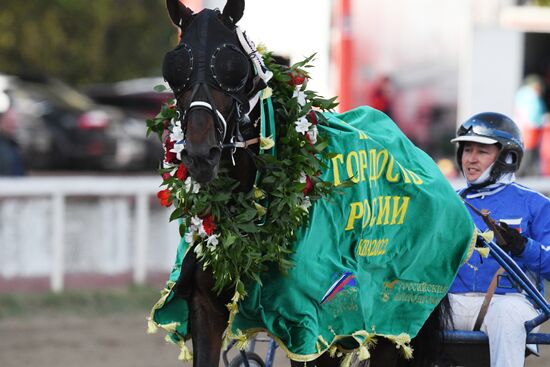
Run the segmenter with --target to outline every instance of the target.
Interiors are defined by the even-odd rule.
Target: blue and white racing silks
[[[517,230],[528,239],[525,249],[521,255],[512,257],[518,264],[534,281],[539,289],[543,292],[543,279],[550,280],[550,199],[535,191],[519,184],[514,182],[506,184],[499,183],[476,190],[469,190],[464,198],[478,210],[487,209],[490,213],[490,217],[498,223],[505,222],[511,227]],[[500,266],[490,253],[487,258],[482,258],[479,253],[474,252],[466,264],[462,266],[449,291],[451,293],[486,292],[495,273]],[[499,280],[495,293],[500,294],[519,292],[504,274]],[[482,231],[489,230],[480,216],[467,206],[478,229]],[[459,195],[464,192],[465,188],[458,191]]]

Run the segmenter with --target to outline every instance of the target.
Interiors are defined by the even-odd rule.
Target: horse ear
[[[223,10],[222,14],[224,18],[228,20],[231,24],[235,25],[242,17],[244,12],[245,4],[245,0],[228,0]]]
[[[193,11],[182,3],[180,0],[166,0],[166,4],[168,11],[170,17],[173,23],[180,28],[183,28],[187,21],[193,16]]]

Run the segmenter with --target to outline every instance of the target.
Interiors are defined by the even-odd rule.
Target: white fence
[[[68,271],[113,274],[131,270],[135,284],[144,283],[149,269],[169,271],[172,264],[179,239],[177,224],[168,222],[170,210],[159,206],[155,197],[162,179],[157,176],[123,177],[33,177],[0,179],[0,278],[9,279],[49,275],[50,289],[56,292],[63,290],[65,275]]]
[[[142,284],[150,271],[168,272],[171,268],[179,239],[177,223],[167,221],[171,210],[159,206],[156,196],[162,178],[156,176],[110,177],[71,177],[33,177],[0,179],[0,279],[29,278],[40,276],[48,276],[51,290],[58,292],[64,289],[65,276],[69,273],[119,274],[130,271],[135,284]],[[519,181],[547,195],[550,194],[550,178],[531,178]],[[459,181],[452,181],[452,185],[457,188],[463,184]]]

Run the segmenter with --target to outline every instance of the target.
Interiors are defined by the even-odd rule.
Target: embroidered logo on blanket
[[[344,272],[331,286],[324,296],[321,301],[321,305],[325,303],[334,297],[334,296],[347,287],[354,287],[357,285],[356,281],[356,277],[350,272]]]

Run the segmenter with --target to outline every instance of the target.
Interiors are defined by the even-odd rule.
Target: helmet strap
[[[496,182],[496,178],[492,176],[492,173],[493,167],[495,163],[493,163],[475,180],[469,183],[472,185],[474,185],[477,187],[483,187],[485,186]]]

